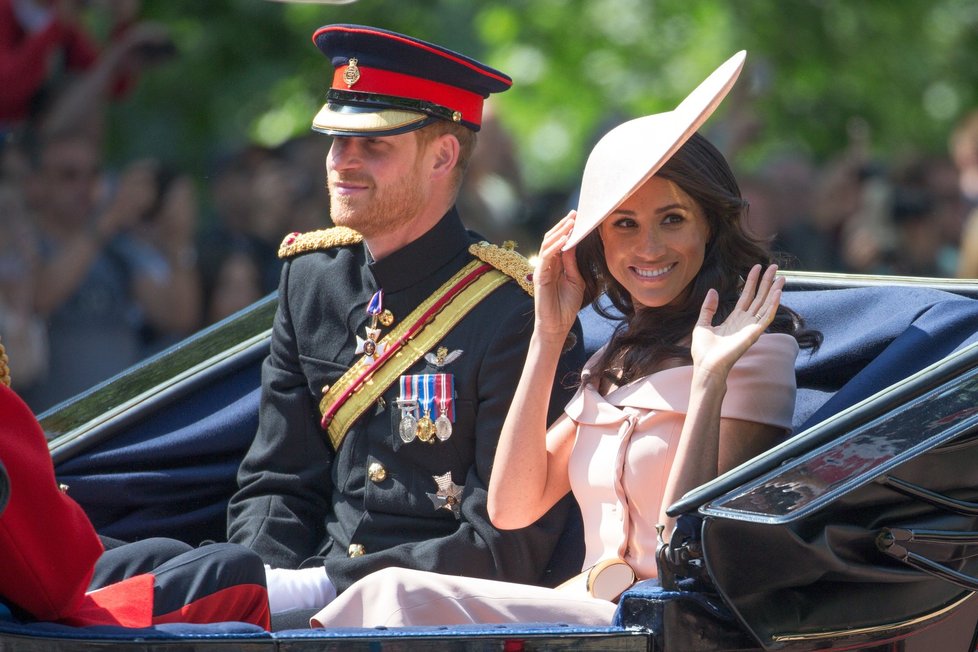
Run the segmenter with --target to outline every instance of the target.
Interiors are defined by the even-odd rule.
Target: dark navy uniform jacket
[[[333,384],[357,360],[356,335],[363,337],[368,320],[365,308],[372,295],[382,287],[384,307],[394,313],[394,326],[473,258],[467,247],[480,239],[465,230],[454,208],[426,235],[379,261],[372,261],[363,243],[306,252],[284,262],[270,353],[263,366],[260,420],[257,435],[238,472],[239,489],[229,505],[229,540],[252,547],[273,567],[307,567],[322,563],[339,592],[371,571],[394,566],[527,583],[539,583],[566,519],[567,499],[532,527],[514,531],[496,531],[486,514],[487,486],[498,437],[522,369],[533,325],[533,301],[515,282],[503,283],[462,319],[437,345],[461,354],[440,369],[422,358],[405,373],[452,373],[454,378],[455,421],[450,439],[404,443],[397,432],[402,412],[394,405],[400,391],[397,381],[356,421],[335,453],[320,420],[319,404],[324,386]],[[584,358],[579,334],[576,346],[565,356],[552,393],[550,418],[554,420],[572,393]],[[458,520],[449,509],[437,509],[429,495],[439,491],[434,477],[450,472],[455,484],[464,486]]]

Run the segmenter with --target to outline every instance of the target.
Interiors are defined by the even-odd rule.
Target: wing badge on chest
[[[424,358],[428,364],[438,369],[444,367],[458,359],[464,352],[460,349],[450,352],[447,347],[439,346],[434,353],[430,352],[425,354]]]

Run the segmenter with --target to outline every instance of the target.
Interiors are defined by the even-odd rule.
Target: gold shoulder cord
[[[361,234],[347,227],[333,227],[304,233],[295,232],[288,235],[284,238],[279,248],[278,258],[289,258],[306,252],[323,250],[341,246],[347,246],[360,243],[364,240]]]
[[[470,246],[469,252],[484,262],[492,265],[513,279],[528,295],[533,296],[532,274],[533,270],[527,259],[515,250],[516,245],[515,241],[505,241],[501,247],[483,241]]]
[[[9,366],[9,360],[1,340],[0,342],[0,383],[8,387],[11,387],[11,380]]]

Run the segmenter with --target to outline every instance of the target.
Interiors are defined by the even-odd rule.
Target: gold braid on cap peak
[[[10,388],[11,384],[11,379],[9,367],[9,360],[1,340],[0,342],[0,383]]]
[[[483,241],[469,246],[469,252],[483,261],[495,267],[515,280],[519,286],[531,296],[533,296],[532,274],[533,269],[528,260],[515,250],[516,243],[512,241],[505,241],[501,247]]]
[[[278,253],[278,258],[288,258],[303,253],[331,248],[339,246],[346,246],[363,242],[363,236],[358,232],[347,227],[338,226],[304,233],[295,232],[286,236],[280,246]]]

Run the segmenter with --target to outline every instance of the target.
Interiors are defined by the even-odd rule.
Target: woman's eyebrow
[[[678,209],[683,210],[689,210],[687,205],[680,203],[673,203],[661,206],[655,209],[654,214],[661,214],[669,211]],[[636,216],[636,211],[624,208],[619,208],[612,211],[611,215],[632,216]]]
[[[681,203],[673,203],[671,204],[665,205],[658,208],[655,211],[656,214],[660,214],[666,212],[677,209],[687,210],[687,206]]]

